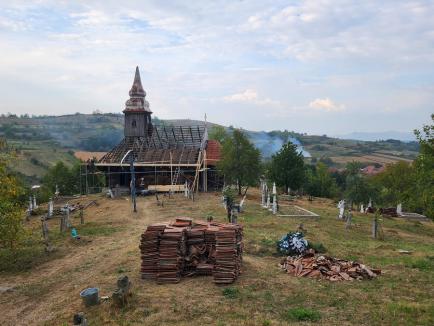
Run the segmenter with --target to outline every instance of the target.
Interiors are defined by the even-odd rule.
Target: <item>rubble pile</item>
[[[242,226],[235,224],[225,224],[212,222],[194,221],[189,218],[180,217],[171,223],[162,223],[150,225],[142,235],[140,244],[141,258],[141,275],[143,279],[156,279],[158,283],[178,283],[182,277],[197,275],[214,275],[214,283],[225,284],[234,282],[240,273],[243,246],[242,241]]]
[[[366,279],[371,279],[381,274],[381,269],[373,269],[365,265],[356,262],[344,260],[322,255],[315,255],[312,250],[307,253],[297,257],[288,257],[282,260],[280,267],[291,275],[301,277],[307,277],[325,279],[332,281],[350,281],[355,279],[359,280]]]

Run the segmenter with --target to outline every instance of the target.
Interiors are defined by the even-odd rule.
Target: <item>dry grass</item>
[[[334,162],[340,164],[344,164],[355,161],[365,163],[371,164],[376,163],[382,164],[384,165],[399,162],[399,161],[412,162],[412,160],[396,156],[379,153],[374,153],[370,155],[352,156],[336,156],[330,157]]]
[[[102,158],[106,153],[107,152],[98,152],[80,151],[76,151],[75,153],[74,151],[74,156],[78,159],[83,162],[85,162],[94,158],[98,160]]]
[[[0,298],[0,324],[5,325],[70,325],[74,312],[85,311],[91,325],[278,325],[305,320],[305,323],[370,325],[377,324],[428,325],[434,323],[434,309],[432,298],[434,291],[433,263],[434,241],[434,226],[430,223],[418,223],[395,220],[383,220],[385,241],[370,240],[370,218],[355,214],[353,229],[345,230],[343,223],[335,219],[337,211],[333,202],[325,200],[296,202],[301,206],[320,214],[321,219],[277,218],[258,206],[259,199],[256,193],[247,199],[247,211],[238,218],[245,227],[245,250],[243,273],[236,283],[228,287],[218,287],[212,281],[212,277],[200,277],[184,279],[178,285],[160,285],[140,279],[139,236],[148,223],[170,219],[175,216],[185,215],[200,219],[211,213],[217,220],[223,221],[225,213],[216,194],[201,194],[195,203],[180,197],[167,201],[164,208],[156,206],[154,198],[139,198],[137,215],[131,212],[129,200],[123,199],[113,200],[99,199],[100,204],[86,210],[85,225],[78,230],[90,241],[77,244],[57,234],[58,220],[50,221],[50,229],[58,251],[52,258],[26,272],[15,274],[3,273],[0,284],[16,286],[14,291],[2,294]],[[385,274],[373,281],[337,283],[288,276],[278,269],[279,258],[274,256],[275,241],[288,231],[295,229],[302,220],[307,231],[306,239],[324,244],[332,255],[344,258],[355,258],[369,265],[382,268]],[[109,302],[90,308],[84,308],[78,293],[89,285],[99,287],[102,295],[110,295],[114,289],[117,277],[126,273],[133,281],[133,296],[129,306],[124,309],[113,308]],[[414,250],[413,256],[401,256],[396,249]],[[38,233],[39,222],[36,218],[28,225]],[[78,225],[78,218],[73,223]]]

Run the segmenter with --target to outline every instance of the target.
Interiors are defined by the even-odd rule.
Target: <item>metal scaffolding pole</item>
[[[131,195],[133,206],[133,211],[136,212],[137,212],[136,203],[136,194],[135,179],[134,160],[135,159],[132,159],[130,164],[131,178]]]

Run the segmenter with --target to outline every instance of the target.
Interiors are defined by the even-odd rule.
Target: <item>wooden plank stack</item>
[[[332,281],[346,281],[367,279],[371,279],[381,274],[381,269],[373,269],[365,265],[356,262],[339,259],[327,256],[319,255],[309,252],[304,255],[296,257],[286,257],[280,264],[281,268],[291,275],[299,277],[307,277],[325,279]]]
[[[198,221],[194,222],[188,218],[178,218],[172,223],[161,223],[148,226],[146,230],[142,235],[140,246],[142,262],[141,267],[141,274],[143,279],[156,279],[158,283],[178,283],[183,276],[204,275],[213,275],[215,284],[226,284],[234,282],[240,273],[242,252],[242,229],[241,225]]]

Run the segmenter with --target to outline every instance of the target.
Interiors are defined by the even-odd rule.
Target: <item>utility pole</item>
[[[88,167],[86,162],[85,169],[85,177],[86,191],[86,195],[90,194],[89,193],[88,180]]]

